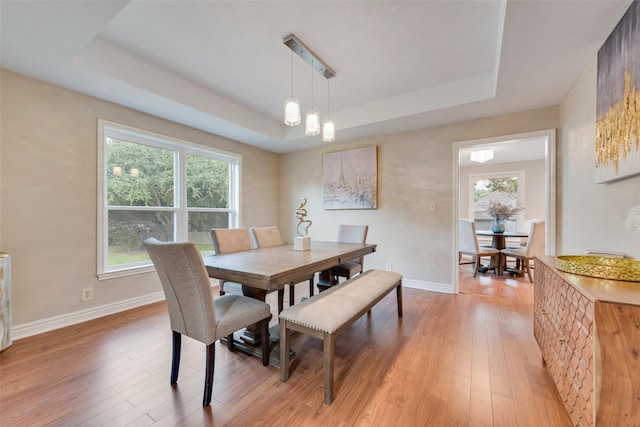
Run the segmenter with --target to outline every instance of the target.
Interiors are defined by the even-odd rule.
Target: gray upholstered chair
[[[265,247],[271,247],[284,245],[281,235],[277,226],[270,226],[266,227],[251,227],[249,230],[254,247],[258,248]],[[289,283],[289,304],[294,306],[295,298],[295,283]],[[278,290],[278,314],[283,310],[284,302],[284,289]],[[309,286],[310,296],[313,296],[314,292],[314,275],[309,276],[311,277],[301,279],[301,281],[305,280],[309,280]]]
[[[214,251],[216,255],[251,250],[253,247],[250,235],[247,228],[242,227],[240,228],[229,229],[215,228],[211,229],[211,235],[213,243]],[[232,293],[242,295],[242,284],[235,282],[219,280],[219,287],[220,295],[224,295],[227,293]]]
[[[474,277],[476,277],[480,267],[482,257],[492,257],[492,264],[486,267],[487,269],[493,269],[495,274],[499,271],[500,251],[494,248],[481,247],[478,242],[475,225],[475,222],[463,218],[459,220],[459,258],[463,255],[471,256],[474,264]]]
[[[269,363],[269,335],[268,324],[271,317],[269,305],[256,299],[239,295],[228,295],[212,298],[209,278],[200,253],[193,243],[164,243],[152,238],[144,241],[144,245],[155,267],[163,288],[168,308],[173,338],[172,364],[170,381],[172,385],[177,383],[180,360],[182,334],[206,344],[206,361],[203,406],[208,406],[211,400],[215,359],[215,341],[222,337],[228,337],[228,347],[233,350],[233,332],[260,322],[262,329],[262,362],[266,367]]]
[[[344,243],[366,243],[366,241],[368,230],[368,225],[347,225],[341,224],[338,228],[337,241]],[[341,276],[342,277],[349,279],[355,275],[363,272],[364,256],[362,256],[340,264],[333,268],[333,274],[337,282]]]
[[[544,255],[545,249],[545,221],[542,220],[538,221],[532,221],[530,226],[529,235],[525,247],[506,248],[501,250],[501,265],[507,265],[507,257],[512,257],[521,262],[516,265],[522,265],[522,269],[515,268],[509,268],[505,270],[514,273],[526,273],[531,283],[533,281],[531,271],[531,262],[535,256]]]

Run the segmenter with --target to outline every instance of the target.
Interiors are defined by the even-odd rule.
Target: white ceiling
[[[323,144],[319,136],[305,136],[301,125],[291,129],[282,124],[283,105],[291,90],[291,52],[281,40],[293,32],[338,73],[331,81],[331,116],[336,124],[337,141],[414,129],[559,104],[630,5],[632,0],[546,1],[536,0],[398,1],[1,1],[0,63],[3,68],[278,153],[294,151]],[[294,60],[294,93],[304,112],[311,108],[311,67],[296,56]],[[324,119],[327,111],[327,81],[314,71],[314,105]]]

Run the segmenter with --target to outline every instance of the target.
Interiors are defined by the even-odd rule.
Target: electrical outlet
[[[392,271],[392,264],[391,262],[387,262],[386,265],[386,270],[388,271]]]
[[[88,287],[90,288],[84,288],[82,289],[81,300],[84,301],[92,300],[94,295],[93,294],[93,287]]]

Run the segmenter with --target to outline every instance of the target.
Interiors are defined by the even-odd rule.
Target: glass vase
[[[505,230],[505,220],[502,218],[494,218],[493,220],[492,227],[492,231],[495,233],[503,233]]]

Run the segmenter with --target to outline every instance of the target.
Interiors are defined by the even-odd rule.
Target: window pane
[[[186,158],[187,178],[187,207],[218,208],[228,208],[229,198],[229,163],[196,155],[188,154]]]
[[[108,266],[150,260],[142,244],[144,240],[150,237],[154,237],[162,241],[174,241],[174,216],[172,212],[160,211],[108,211],[108,234],[109,238],[108,247]]]
[[[107,139],[107,206],[143,206],[174,207],[174,155],[173,151],[115,139]]]
[[[476,229],[481,230],[490,230],[492,227],[493,217],[486,212],[486,204],[493,202],[497,202],[512,207],[518,206],[518,178],[505,176],[503,177],[478,179],[474,183],[474,220],[476,224]],[[517,231],[517,216],[513,216],[505,221],[507,231]]]
[[[189,219],[188,240],[196,244],[201,251],[212,251],[212,241],[210,232],[211,228],[228,228],[229,224],[229,216],[228,212],[189,212]]]

